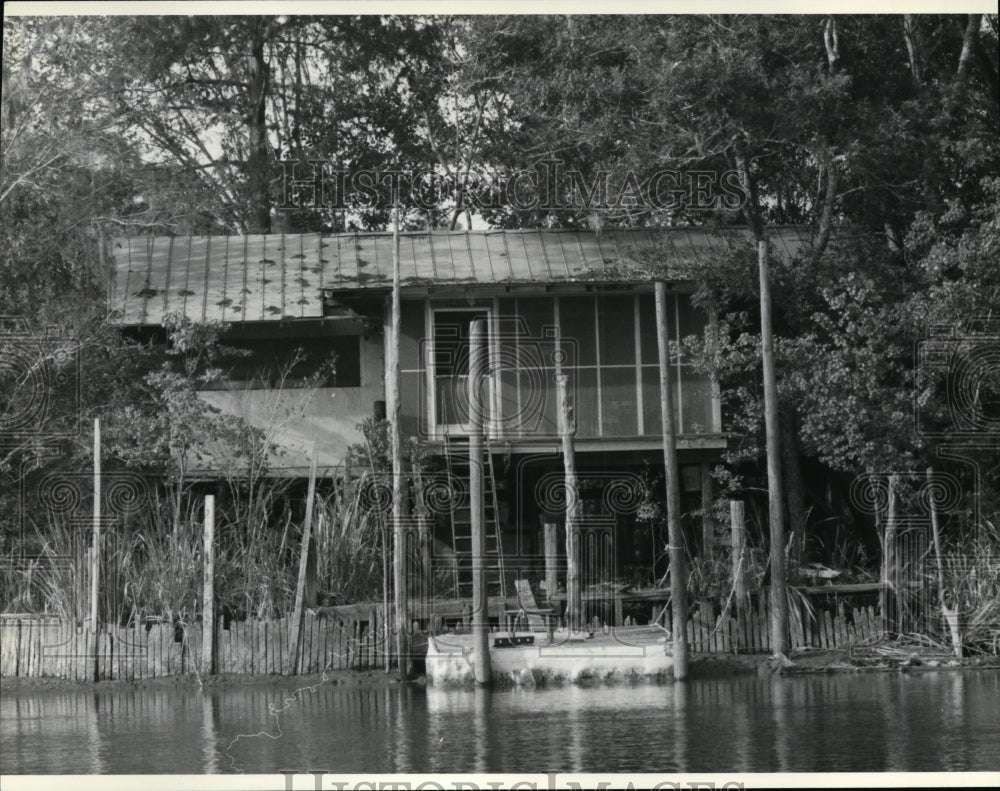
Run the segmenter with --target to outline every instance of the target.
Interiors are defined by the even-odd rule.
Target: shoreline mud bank
[[[891,654],[860,654],[858,650],[833,649],[795,652],[787,659],[759,654],[705,654],[692,656],[689,668],[689,681],[747,676],[791,676],[813,674],[878,672],[912,672],[973,669],[1000,670],[1000,656],[983,656],[960,659],[925,653],[896,651]],[[226,674],[199,677],[195,673],[138,681],[120,680],[91,682],[49,678],[28,678],[6,677],[0,680],[0,695],[25,690],[101,690],[185,687],[220,688],[246,686],[308,686],[317,685],[375,687],[394,686],[404,684],[395,671],[387,673],[383,670],[337,670],[298,676]],[[606,681],[587,679],[577,683],[582,686],[622,683],[675,683],[668,678],[643,681]],[[427,685],[426,676],[419,675],[407,683],[417,686]]]

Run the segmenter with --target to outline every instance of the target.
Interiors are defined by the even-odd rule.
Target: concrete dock
[[[636,626],[596,631],[592,636],[557,630],[550,638],[543,632],[495,632],[490,634],[491,683],[501,686],[517,685],[524,686],[592,681],[662,680],[672,678],[673,661],[671,637],[660,627]],[[472,634],[441,634],[429,638],[426,662],[427,681],[437,686],[473,684],[472,654],[474,641]]]

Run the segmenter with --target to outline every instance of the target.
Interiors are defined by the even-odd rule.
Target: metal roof
[[[323,317],[323,292],[390,288],[392,275],[392,233],[376,232],[329,235],[310,234],[192,237],[131,237],[114,239],[109,301],[121,324],[157,325],[168,312],[182,313],[193,320],[259,321]],[[746,231],[686,228],[657,230],[609,230],[600,233],[568,230],[419,231],[400,234],[400,265],[402,286],[532,284],[578,282],[642,282],[650,277],[631,267],[636,249],[655,244],[672,279],[685,279],[733,249],[746,246],[751,241]],[[786,227],[771,232],[775,253],[790,257],[808,241],[807,229]]]

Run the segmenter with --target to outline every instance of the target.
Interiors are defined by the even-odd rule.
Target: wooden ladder
[[[469,495],[451,508],[452,546],[456,555],[455,580],[456,593],[459,598],[472,597],[472,534],[471,511],[471,462],[467,437],[446,437],[444,441],[444,453],[449,474],[464,483]],[[495,475],[491,451],[488,442],[484,445],[483,458],[479,460],[483,467],[485,527],[486,577],[487,597],[506,597],[502,545],[502,532],[496,500]]]

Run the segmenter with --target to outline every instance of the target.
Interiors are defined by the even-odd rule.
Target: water
[[[212,773],[238,770],[267,774],[280,770],[383,773],[474,772],[945,771],[1000,770],[1000,671],[930,671],[911,674],[873,674],[707,680],[678,685],[487,691],[322,685],[293,699],[294,685],[234,685],[201,691],[187,686],[105,689],[18,690],[0,698],[0,773]],[[288,705],[276,719],[268,709]]]

